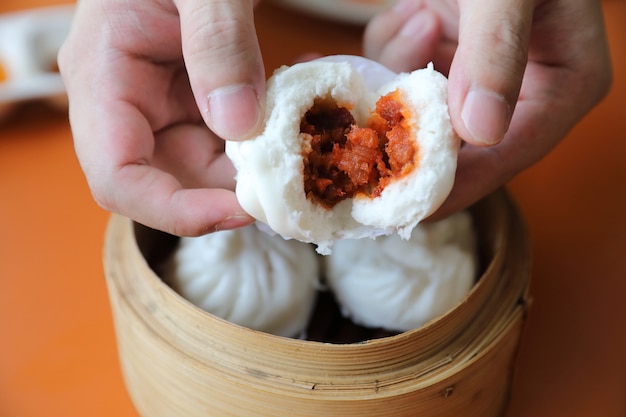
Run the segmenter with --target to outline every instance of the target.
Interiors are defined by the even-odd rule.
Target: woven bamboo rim
[[[142,417],[203,416],[287,416],[293,417],[338,416],[448,416],[487,417],[500,415],[506,403],[515,355],[525,314],[530,271],[529,243],[519,213],[502,189],[478,203],[472,210],[481,237],[480,250],[485,261],[484,272],[468,296],[451,311],[421,328],[385,338],[350,344],[334,344],[277,337],[238,326],[217,318],[195,307],[178,295],[153,272],[147,260],[157,255],[164,239],[156,232],[134,224],[128,219],[115,215],[111,217],[105,243],[105,269],[114,318],[121,364],[128,390]]]

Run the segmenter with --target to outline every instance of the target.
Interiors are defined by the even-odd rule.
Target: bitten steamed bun
[[[473,285],[477,271],[476,239],[470,215],[465,211],[438,222],[420,224],[413,231],[409,240],[402,240],[397,235],[385,236],[376,239],[346,240],[336,241],[332,255],[324,258],[328,285],[335,295],[344,315],[351,318],[355,323],[369,327],[400,331],[414,329],[450,310],[464,298]]]
[[[237,197],[244,210],[282,236],[316,244],[319,253],[328,254],[337,239],[372,237],[397,233],[406,239],[420,221],[435,211],[447,197],[453,185],[460,140],[451,127],[446,100],[447,79],[431,67],[397,75],[372,61],[356,57],[332,57],[278,69],[268,81],[265,128],[258,137],[243,142],[226,142],[226,152],[237,170]]]
[[[165,281],[184,298],[204,310],[218,317],[249,328],[285,337],[298,337],[305,330],[315,304],[319,277],[319,265],[315,251],[310,245],[293,240],[287,240],[261,232],[256,226],[252,225],[240,229],[216,232],[199,237],[181,238],[178,247],[162,267],[161,274]]]

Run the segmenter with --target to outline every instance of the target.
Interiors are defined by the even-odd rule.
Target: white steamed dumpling
[[[421,224],[414,229],[409,240],[402,239],[397,235],[383,236],[375,239],[343,240],[336,241],[332,254],[324,257],[327,283],[335,295],[344,315],[361,325],[399,331],[414,329],[447,312],[463,299],[472,287],[476,276],[477,264],[475,233],[469,213],[461,212],[441,221]]]
[[[216,232],[199,237],[181,238],[176,250],[163,266],[162,274],[164,279],[183,297],[198,307],[218,317],[248,328],[286,337],[298,337],[306,328],[315,304],[319,278],[319,265],[316,253],[312,246],[295,240],[286,240],[277,235],[271,236],[252,225],[244,228]]]

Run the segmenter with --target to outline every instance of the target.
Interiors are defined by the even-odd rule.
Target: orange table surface
[[[603,2],[613,57],[615,81],[609,96],[592,111],[549,156],[508,184],[526,220],[532,240],[534,262],[532,288],[534,302],[521,343],[511,401],[506,417],[626,417],[626,82],[626,1],[608,0]],[[108,217],[92,200],[74,154],[66,114],[29,103],[0,126],[0,417],[82,416],[132,417],[137,415],[127,395],[120,372],[101,259],[104,230]],[[303,52],[316,51],[323,53],[360,53],[360,28],[315,20],[264,3],[257,12],[258,30],[268,70],[292,61]],[[53,0],[1,0],[0,12],[58,3]]]

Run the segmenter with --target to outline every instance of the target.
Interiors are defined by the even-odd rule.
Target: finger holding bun
[[[244,210],[282,236],[316,244],[318,253],[329,254],[335,240],[349,238],[354,239],[398,233],[403,239],[408,239],[414,227],[438,208],[450,192],[453,184],[460,141],[451,126],[446,102],[447,79],[430,66],[409,73],[395,74],[374,61],[352,56],[334,56],[278,69],[268,81],[265,126],[261,135],[247,141],[226,143],[226,152],[237,170],[237,197]]]

